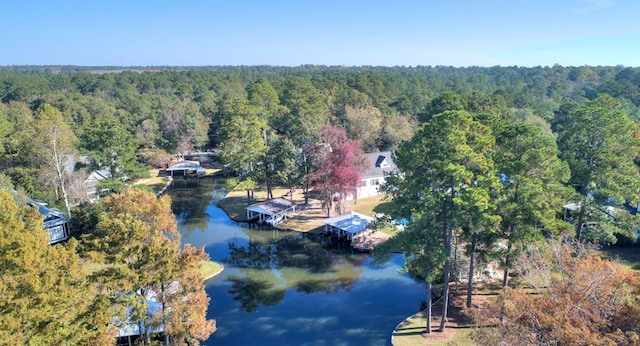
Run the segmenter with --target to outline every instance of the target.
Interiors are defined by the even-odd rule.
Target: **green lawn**
[[[419,312],[406,320],[397,328],[393,334],[392,339],[394,346],[443,346],[456,345],[460,346],[465,345],[477,345],[471,338],[471,334],[474,328],[456,328],[452,331],[448,331],[446,335],[442,335],[437,332],[432,333],[431,339],[427,340],[423,337],[422,333],[425,329],[426,323],[425,313]],[[432,326],[438,326],[440,322],[439,319],[432,319]]]
[[[199,270],[202,277],[206,280],[210,278],[211,278],[219,273],[223,270],[223,265],[217,262],[211,261],[201,261]]]

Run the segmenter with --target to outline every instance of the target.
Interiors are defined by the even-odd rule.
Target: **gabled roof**
[[[104,179],[108,179],[112,177],[111,173],[109,169],[103,169],[99,170],[95,170],[91,172],[91,173],[85,181],[86,182],[97,182]]]
[[[266,201],[253,204],[245,208],[246,210],[250,210],[254,212],[271,216],[278,213],[282,212],[296,205],[289,200],[285,198],[275,198]]]
[[[363,173],[362,178],[368,178],[383,177],[386,173],[390,173],[398,171],[397,167],[393,161],[391,151],[385,151],[383,152],[373,153],[369,153],[365,154],[367,159],[367,167]]]
[[[341,229],[341,230],[351,234],[355,234],[363,230],[367,229],[369,223],[373,222],[375,220],[372,218],[356,212],[353,212],[322,220],[327,224],[333,227]]]
[[[54,208],[49,208],[46,203],[30,199],[28,202],[29,205],[37,207],[39,212],[44,218],[44,228],[50,228],[62,224],[66,223],[69,221],[61,210]]]

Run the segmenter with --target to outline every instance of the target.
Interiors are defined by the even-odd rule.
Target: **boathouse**
[[[336,236],[341,239],[345,239],[353,243],[355,239],[365,236],[375,231],[369,228],[369,224],[373,222],[374,218],[355,212],[349,212],[351,213],[344,214],[330,218],[325,219],[325,233]]]
[[[247,220],[252,221],[256,221],[259,223],[267,223],[274,226],[285,219],[288,213],[296,211],[296,204],[285,198],[276,198],[253,204],[245,208]]]
[[[201,166],[199,161],[181,161],[164,170],[172,177],[203,177],[205,174],[205,169]]]

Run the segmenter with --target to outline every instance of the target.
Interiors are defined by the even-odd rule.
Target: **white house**
[[[398,168],[393,161],[391,151],[385,151],[383,152],[365,154],[367,159],[367,167],[364,172],[360,183],[356,190],[356,199],[374,196],[381,193],[380,186],[385,183],[385,175],[398,172]]]
[[[103,190],[99,191],[97,189],[97,185],[101,180],[108,179],[112,177],[111,173],[109,169],[102,169],[100,170],[96,170],[91,173],[84,182],[85,188],[89,201],[93,203],[101,196],[107,192]]]

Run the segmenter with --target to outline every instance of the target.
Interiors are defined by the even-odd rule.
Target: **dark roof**
[[[62,224],[66,223],[69,221],[61,210],[54,208],[50,208],[43,202],[37,201],[32,199],[28,201],[29,205],[37,207],[39,212],[43,217],[44,225],[45,228],[50,228]]]
[[[367,167],[363,173],[362,178],[368,178],[383,177],[387,173],[397,172],[397,167],[393,161],[391,151],[385,151],[383,152],[373,153],[369,153],[365,154],[367,158]]]

